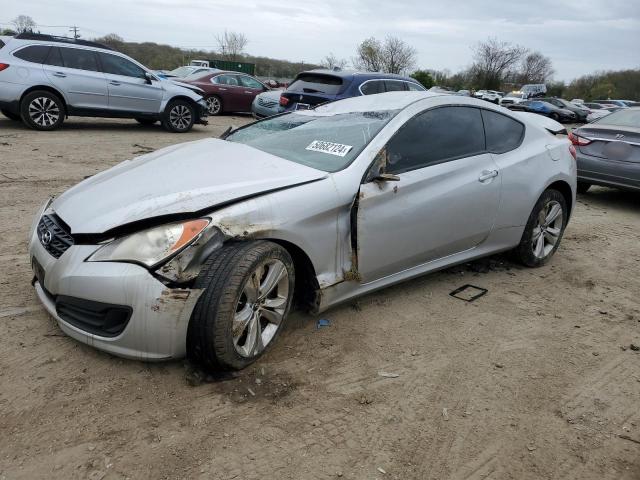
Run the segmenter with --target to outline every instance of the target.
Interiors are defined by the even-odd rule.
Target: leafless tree
[[[551,78],[554,72],[552,65],[551,59],[538,52],[533,52],[526,55],[522,60],[518,77],[519,83],[525,84],[530,83],[543,83]]]
[[[335,68],[340,69],[344,69],[348,65],[348,61],[345,59],[340,59],[336,57],[333,53],[331,53],[324,57],[320,63],[323,68],[329,69],[333,69]]]
[[[11,22],[14,26],[17,33],[32,32],[37,25],[35,21],[29,16],[24,15],[20,15]]]
[[[401,39],[392,36],[388,36],[383,43],[373,37],[365,40],[358,46],[356,56],[353,61],[355,67],[362,70],[400,74],[405,73],[410,69],[415,66],[416,56],[416,50]]]
[[[499,89],[501,84],[505,77],[510,76],[527,51],[524,47],[506,42],[502,42],[494,38],[490,38],[485,41],[478,43],[474,48],[474,62],[471,68],[471,72],[475,83],[478,88]]]
[[[244,50],[248,42],[247,38],[243,33],[237,32],[229,32],[225,30],[224,34],[215,36],[218,44],[218,49],[221,56],[227,60],[238,60],[243,56]]]

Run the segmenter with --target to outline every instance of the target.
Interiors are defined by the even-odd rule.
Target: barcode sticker
[[[325,153],[337,156],[342,157],[346,156],[353,147],[349,145],[317,140],[314,140],[310,145],[306,147],[306,151],[307,150]]]

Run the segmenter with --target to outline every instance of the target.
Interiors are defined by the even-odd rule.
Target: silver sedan
[[[37,295],[65,333],[82,342],[124,357],[151,361],[189,356],[209,368],[240,369],[254,362],[275,341],[293,304],[318,312],[355,297],[432,271],[509,249],[524,264],[533,268],[547,263],[558,248],[575,202],[576,166],[573,147],[561,133],[564,127],[544,117],[514,112],[474,98],[419,92],[393,92],[378,95],[357,97],[260,121],[231,132],[224,139],[206,139],[174,146],[124,162],[83,182],[44,204],[31,229],[30,251]]]

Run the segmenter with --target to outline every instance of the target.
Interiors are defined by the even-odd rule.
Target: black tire
[[[20,106],[21,117],[24,123],[31,128],[42,131],[49,131],[54,130],[60,127],[64,121],[65,111],[63,102],[58,96],[48,91],[42,90],[38,90],[28,93],[22,100]]]
[[[167,131],[175,133],[183,133],[187,132],[192,128],[196,118],[196,114],[194,106],[186,100],[177,99],[169,102],[165,110],[162,121],[162,125]]]
[[[11,120],[16,121],[20,121],[21,119],[20,115],[15,114],[5,109],[1,109],[0,111],[3,115]]]
[[[156,120],[157,119],[137,117],[139,118],[135,118],[135,119],[139,124],[144,125],[146,126],[155,124],[158,121]]]
[[[577,186],[577,192],[580,194],[585,194],[589,190],[592,185],[591,184],[586,182],[578,181]]]
[[[552,113],[551,113],[550,117],[554,120],[558,122],[562,121],[560,119],[559,113],[554,112]]]
[[[564,196],[556,190],[552,189],[547,189],[540,197],[536,203],[531,213],[521,239],[520,243],[513,253],[517,260],[526,266],[531,267],[539,267],[547,263],[555,253],[559,246],[567,223],[568,213],[567,205]],[[537,236],[537,229],[541,223],[542,218],[548,213],[547,207],[556,204],[560,206],[562,216],[559,223],[557,219],[549,226],[542,228],[542,231]],[[540,250],[536,255],[534,243],[535,239],[542,237],[543,247],[542,252],[544,255],[540,257]],[[556,237],[550,233],[550,231],[559,229],[555,242],[552,246],[546,243],[549,238]],[[549,232],[549,235],[543,233],[545,230]]]
[[[207,103],[208,116],[216,116],[220,115],[223,111],[223,105],[222,100],[219,96],[215,95],[211,95],[205,99]]]
[[[187,356],[208,370],[238,370],[246,367],[257,360],[275,341],[282,328],[291,307],[295,281],[295,273],[292,259],[288,252],[282,247],[272,242],[264,241],[230,243],[224,246],[210,257],[204,265],[195,283],[194,288],[204,290],[195,307],[190,320],[187,339]],[[283,303],[282,318],[278,325],[272,327],[268,320],[259,315],[264,311],[248,300],[245,289],[250,288],[254,273],[266,271],[260,269],[270,262],[285,267],[288,278],[277,284],[278,295],[286,289],[287,298]],[[269,329],[270,338],[264,348],[256,353],[248,345],[251,320],[242,328],[236,322],[238,341],[234,343],[234,333],[232,329],[236,315],[245,310],[258,321],[260,336]],[[241,353],[242,348],[249,349],[249,353]],[[270,266],[263,279],[272,271]],[[267,295],[263,301],[271,297]]]

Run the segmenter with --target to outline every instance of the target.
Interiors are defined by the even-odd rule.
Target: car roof
[[[305,71],[298,74],[297,77],[306,74],[317,74],[330,75],[345,79],[360,79],[364,80],[375,79],[398,79],[411,81],[417,83],[415,79],[405,76],[395,74],[376,72],[365,72],[353,70],[343,70],[321,69],[315,69],[313,70]]]

